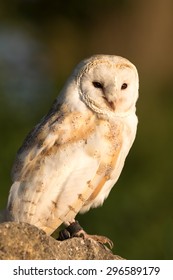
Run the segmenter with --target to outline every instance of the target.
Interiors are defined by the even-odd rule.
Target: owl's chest
[[[111,123],[107,121],[100,120],[95,127],[93,131],[85,141],[85,150],[87,154],[91,156],[96,158],[100,158],[113,155],[113,154],[121,144],[122,142],[122,138],[124,127],[122,123],[120,122],[115,123]]]

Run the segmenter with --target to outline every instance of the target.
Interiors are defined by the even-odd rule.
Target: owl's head
[[[124,116],[131,112],[131,111],[135,111],[135,106],[138,96],[139,81],[136,67],[132,63],[126,59],[119,56],[107,55],[97,55],[82,61],[76,68],[74,72],[77,82],[78,90],[81,100],[92,110],[98,113],[115,116]]]

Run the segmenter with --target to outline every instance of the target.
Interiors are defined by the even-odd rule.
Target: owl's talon
[[[82,237],[84,239],[92,239],[97,242],[101,244],[102,244],[105,248],[107,243],[108,244],[110,248],[111,249],[112,249],[114,245],[112,241],[108,238],[104,236],[94,235],[87,234],[84,230],[80,230],[80,231],[73,235],[73,237]]]

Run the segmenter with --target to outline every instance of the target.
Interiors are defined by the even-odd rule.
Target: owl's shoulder
[[[96,124],[94,114],[89,111],[84,114],[80,112],[71,110],[68,105],[64,103],[63,105],[58,104],[54,104],[52,108],[47,115],[43,118],[39,124],[35,126],[25,139],[22,146],[18,151],[12,170],[12,175],[13,181],[22,174],[24,169],[32,164],[32,161],[39,160],[40,157],[48,156],[64,146],[65,145],[70,145],[79,141],[86,139],[93,131]]]

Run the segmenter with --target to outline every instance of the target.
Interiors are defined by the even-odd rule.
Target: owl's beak
[[[114,111],[115,111],[116,105],[116,101],[112,102],[114,101],[108,101],[110,108]]]
[[[108,107],[113,111],[115,111],[116,107],[116,99],[113,101],[109,100],[106,96],[103,96],[104,100],[105,100]]]

